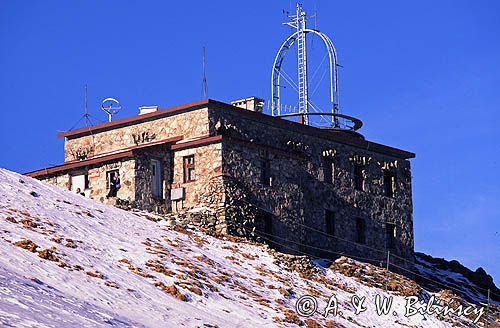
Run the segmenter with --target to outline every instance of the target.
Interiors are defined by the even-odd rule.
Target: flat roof
[[[345,131],[329,130],[306,125],[280,118],[252,111],[239,108],[229,104],[211,99],[204,99],[176,106],[146,114],[133,116],[115,121],[69,131],[59,133],[58,137],[74,138],[112,129],[140,123],[153,120],[164,117],[202,108],[207,108],[217,110],[231,110],[231,113],[239,115],[251,120],[265,122],[283,127],[287,129],[293,129],[303,133],[316,136],[363,149],[386,154],[405,159],[414,158],[415,154],[411,152],[366,140],[361,135],[352,134]]]
[[[209,103],[214,101],[209,99],[204,99],[202,100],[196,101],[168,108],[145,114],[130,117],[110,122],[98,124],[93,126],[81,128],[69,131],[58,133],[58,138],[66,137],[71,138],[112,129],[148,121],[154,120],[156,119],[185,111],[194,110],[200,108],[207,107]]]

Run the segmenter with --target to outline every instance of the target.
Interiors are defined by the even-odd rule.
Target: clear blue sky
[[[332,38],[343,66],[340,78],[343,112],[359,117],[366,123],[361,131],[368,139],[415,152],[418,156],[413,160],[415,249],[435,256],[458,260],[473,269],[481,265],[500,283],[500,124],[499,115],[500,93],[500,2],[496,1],[304,1],[305,9],[318,12],[318,27]],[[159,105],[164,108],[201,98],[201,48],[206,45],[209,98],[225,101],[253,95],[269,99],[270,72],[276,51],[289,30],[281,25],[284,20],[282,10],[294,5],[289,1],[25,1],[2,0],[0,4],[0,166],[20,173],[63,162],[63,140],[55,138],[57,131],[70,129],[83,114],[83,85],[88,82],[89,106],[91,114],[105,121],[105,114],[99,110],[100,101],[107,97],[119,98],[124,108],[119,117],[135,115],[140,105]]]

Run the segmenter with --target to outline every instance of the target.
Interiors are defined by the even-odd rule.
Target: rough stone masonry
[[[415,157],[413,153],[368,141],[359,133],[343,130],[326,130],[267,115],[249,108],[245,109],[212,100],[204,100],[58,134],[65,139],[65,164],[28,173],[32,177],[75,191],[77,187],[84,191],[87,197],[156,212],[221,233],[243,236],[268,243],[271,247],[286,253],[331,258],[343,255],[377,263],[385,262],[388,250],[393,256],[390,262],[405,268],[412,268],[414,259],[411,176],[409,159]],[[116,199],[106,199],[111,176],[116,171],[122,183]]]

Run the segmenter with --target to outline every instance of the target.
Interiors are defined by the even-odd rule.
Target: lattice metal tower
[[[330,122],[328,128],[340,129],[345,127],[341,126],[340,119],[344,119],[353,122],[352,118],[348,116],[340,114],[339,109],[338,72],[337,68],[338,64],[336,51],[331,40],[328,36],[316,29],[310,29],[306,27],[307,15],[303,10],[302,5],[297,3],[295,15],[289,16],[290,21],[283,24],[290,26],[296,30],[282,44],[276,56],[273,67],[271,80],[272,88],[272,101],[271,108],[273,116],[298,116],[302,123],[310,125],[314,123],[309,119],[314,115],[321,116]],[[314,35],[320,38],[325,45],[329,61],[329,74],[330,108],[320,108],[311,102],[309,91],[308,78],[307,39],[308,34]],[[291,85],[298,92],[298,106],[296,113],[282,114],[282,106],[280,96],[280,79],[282,74],[281,70],[286,53],[295,42],[297,42],[297,60],[298,76],[297,83],[291,81]],[[348,129],[355,130],[361,126],[356,121],[353,127],[346,126]]]

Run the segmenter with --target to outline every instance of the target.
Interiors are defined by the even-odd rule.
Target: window
[[[119,178],[119,171],[118,169],[114,169],[106,172],[106,182],[107,190],[109,190],[113,175],[116,173],[118,176]]]
[[[354,186],[356,190],[360,190],[363,191],[364,178],[363,175],[363,165],[361,164],[354,164]]]
[[[388,249],[396,247],[395,246],[395,232],[396,234],[395,224],[390,223],[386,223],[386,246]]]
[[[79,174],[74,174],[70,175],[70,190],[75,192],[78,188],[82,192],[89,188],[89,181],[88,174],[86,173],[83,173]]]
[[[260,161],[260,177],[261,181],[264,185],[271,186],[272,182],[272,180],[270,171],[270,160],[266,158],[262,158]]]
[[[335,236],[335,221],[334,212],[325,209],[325,219],[326,229],[326,233],[333,236],[334,234]]]
[[[388,169],[384,170],[383,169],[384,188],[384,192],[385,196],[389,197],[393,197],[395,190],[395,173],[391,170],[386,170]]]
[[[357,218],[356,221],[356,242],[361,244],[365,244],[366,243],[365,232],[365,220],[361,218]]]
[[[194,155],[189,155],[191,156],[187,156],[183,157],[183,179],[184,183],[194,181],[195,179],[195,160]]]
[[[332,184],[334,181],[334,163],[332,158],[327,157],[323,157],[323,179],[325,183]]]

